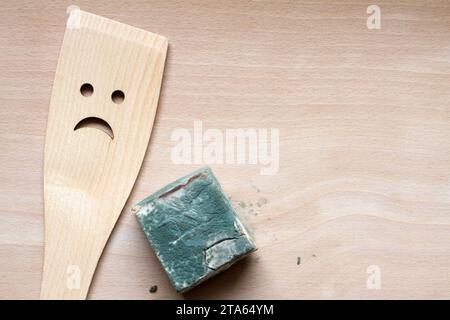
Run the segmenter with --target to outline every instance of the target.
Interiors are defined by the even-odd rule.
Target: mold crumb
[[[256,203],[258,207],[261,207],[269,202],[268,201],[266,198],[261,198],[259,199],[258,199],[257,203]]]
[[[239,203],[238,201],[238,205],[242,208],[245,208],[246,206],[245,202],[241,201]]]
[[[297,265],[300,265],[301,263],[301,257],[297,257]]]
[[[149,290],[150,293],[156,293],[158,289],[158,286],[157,285],[153,285]]]
[[[316,257],[316,254],[312,254],[312,257]]]
[[[260,189],[254,185],[251,186],[257,191],[255,192],[258,192],[259,194],[260,190]]]

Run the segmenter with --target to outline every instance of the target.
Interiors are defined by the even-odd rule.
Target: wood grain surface
[[[90,299],[252,298],[450,298],[450,1],[444,1],[230,1],[115,1],[1,1],[0,18],[0,298],[38,298],[42,274],[44,230],[43,179],[43,158],[47,116],[56,66],[65,28],[67,6],[75,4],[84,10],[166,36],[170,42],[158,112],[150,144],[137,182],[100,260],[89,295]],[[280,135],[280,168],[276,175],[262,175],[256,165],[212,165],[213,169],[254,237],[259,250],[243,261],[184,296],[178,295],[169,283],[130,210],[135,202],[201,165],[176,165],[171,159],[171,134],[177,127],[192,130],[194,120],[202,120],[205,128],[278,128]],[[376,3],[381,9],[381,30],[368,30],[366,6]],[[371,265],[380,271],[381,289],[371,289],[367,285]],[[152,285],[158,285],[157,293],[148,293]]]

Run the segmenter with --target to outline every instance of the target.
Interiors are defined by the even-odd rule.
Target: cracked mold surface
[[[235,262],[256,249],[254,244],[247,231],[240,221],[230,203],[212,172],[208,167],[204,167],[174,182],[140,202],[132,209],[171,282],[177,291],[183,293],[205,280],[229,267]]]

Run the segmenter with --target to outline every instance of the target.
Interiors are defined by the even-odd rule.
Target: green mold
[[[245,228],[240,221],[210,168],[204,167],[170,184],[137,204],[132,210],[135,214],[149,242],[161,263],[175,289],[179,292],[183,293],[216,274],[228,268],[235,262],[256,249],[255,245]]]

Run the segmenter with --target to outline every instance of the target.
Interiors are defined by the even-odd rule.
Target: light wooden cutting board
[[[255,165],[212,165],[213,169],[254,236],[259,249],[254,255],[184,296],[188,298],[450,298],[450,2],[443,1],[262,1],[85,1],[11,1],[3,3],[0,20],[0,298],[38,298],[42,273],[43,251],[43,162],[46,122],[51,91],[65,24],[67,6],[75,4],[88,11],[166,36],[170,43],[159,107],[149,149],[134,189],[101,259],[88,298],[132,298],[153,299],[182,298],[171,287],[130,211],[134,203],[201,164],[177,165],[171,161],[172,134],[177,127],[193,131],[194,120],[202,120],[205,129],[278,128],[280,135],[280,166],[277,174],[265,177]],[[381,8],[381,30],[368,30],[366,7],[375,3]],[[381,289],[370,289],[374,270],[379,273]],[[156,293],[147,292],[152,285],[159,285]]]

